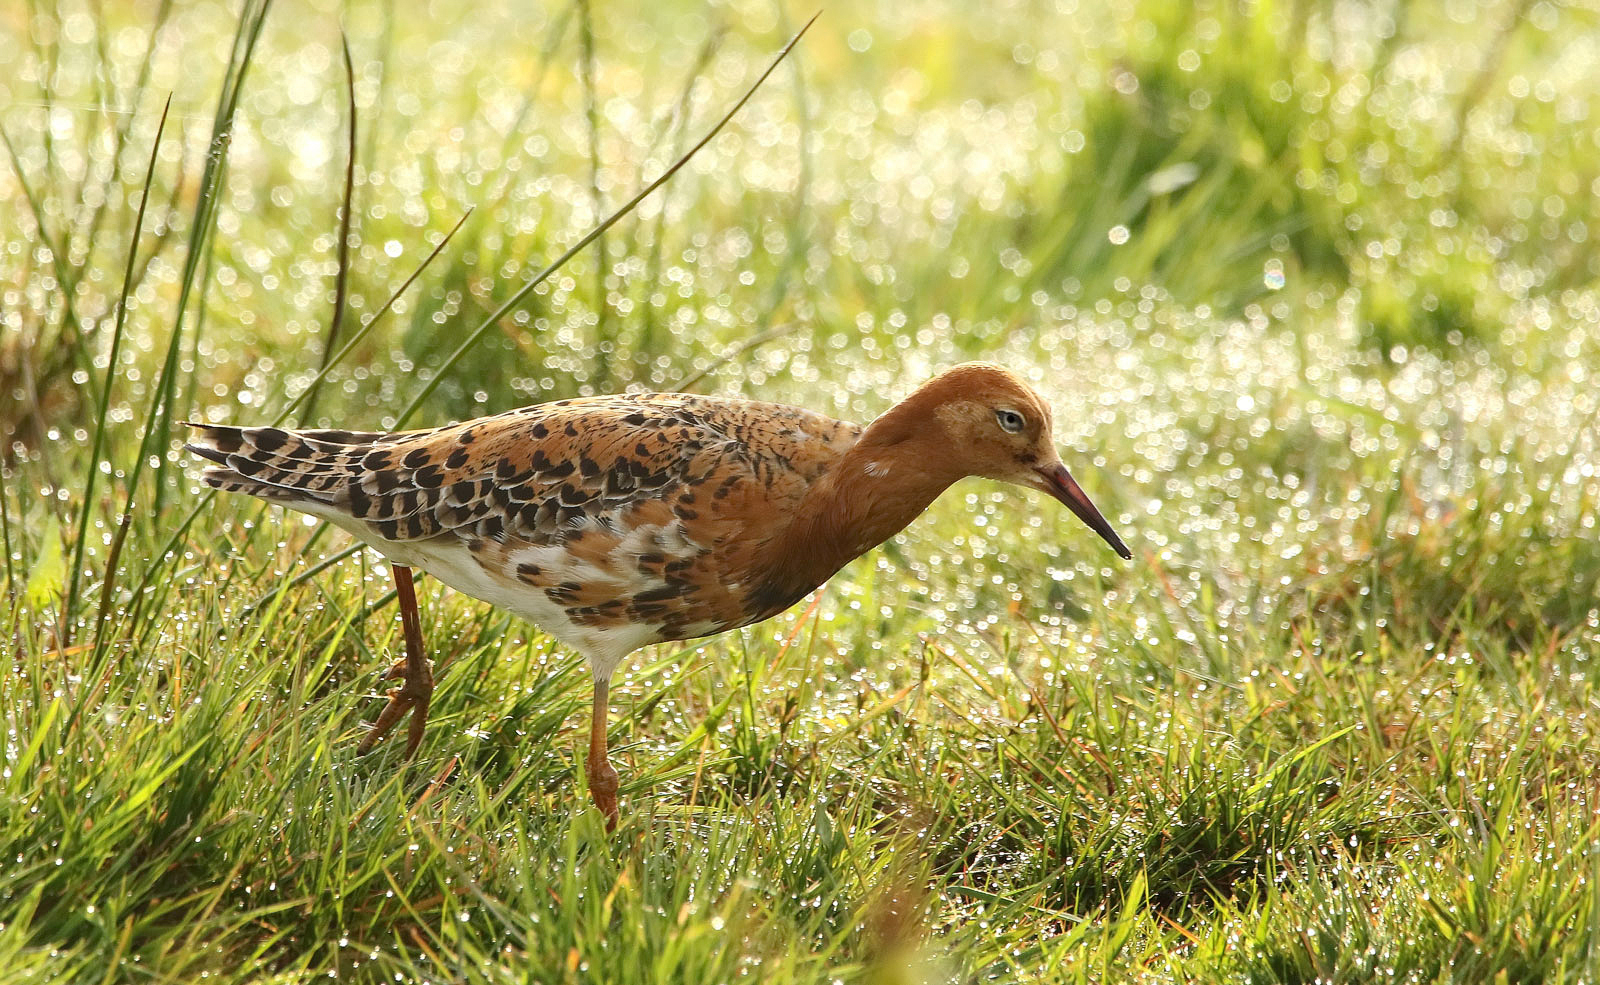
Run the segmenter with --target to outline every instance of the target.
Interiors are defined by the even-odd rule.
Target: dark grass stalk
[[[94,511],[94,490],[98,474],[98,465],[104,449],[110,390],[116,375],[127,314],[127,301],[133,285],[134,268],[151,186],[153,182],[160,137],[164,130],[171,104],[170,95],[158,124],[135,224],[127,254],[123,283],[116,310],[111,347],[104,384],[99,388],[94,439],[91,448],[90,462],[87,469],[71,570],[64,600],[65,609],[64,630],[72,625],[76,603],[90,516]],[[120,546],[121,536],[126,533],[126,513],[113,552]]]
[[[649,195],[668,181],[723,129],[785,58],[821,13],[811,18],[790,40],[744,94],[700,140],[664,172],[572,246],[539,274],[527,282],[478,326],[444,362],[398,417],[396,427],[402,426],[437,388],[450,370],[468,352],[511,310],[573,257],[632,211]]]
[[[68,598],[76,599],[91,514],[96,513],[94,493],[101,460],[105,452],[106,427],[112,387],[117,376],[128,311],[128,304],[151,188],[153,184],[160,146],[171,105],[170,94],[161,113],[151,144],[151,152],[127,250],[122,288],[118,298],[104,383],[100,390],[95,426],[85,478],[67,593]],[[108,615],[121,547],[125,540],[131,516],[130,512],[123,515],[105,565],[105,574],[97,623],[96,646],[100,643],[100,632]]]
[[[179,354],[183,337],[183,316],[212,230],[226,165],[228,142],[238,98],[270,5],[270,0],[252,0],[241,15],[214,122],[208,157],[202,178],[175,308],[176,315],[167,350],[144,418],[145,426],[133,467],[129,470],[123,515],[130,514],[148,457],[169,433]],[[159,513],[160,490],[168,463],[163,455],[155,471],[155,512]],[[161,566],[164,554],[152,560],[151,571]],[[75,609],[76,597],[67,601],[69,615]]]
[[[160,439],[169,432],[177,395],[178,358],[184,341],[183,320],[197,282],[201,290],[194,332],[196,345],[205,320],[204,307],[210,284],[196,275],[203,265],[208,276],[213,259],[212,251],[214,224],[226,178],[234,112],[271,0],[256,0],[242,13],[208,145],[207,161],[203,169],[180,282],[174,325],[145,420],[147,424],[130,487],[130,504],[137,486],[138,473]],[[154,469],[153,502],[157,513],[164,497],[164,485],[168,462],[163,455]]]
[[[129,483],[129,508],[138,484],[138,471],[169,435],[179,394],[177,389],[179,361],[185,335],[183,318],[196,285],[200,291],[195,330],[189,334],[197,338],[203,325],[205,300],[211,285],[197,279],[197,270],[211,262],[216,219],[226,181],[234,117],[271,0],[253,0],[242,12],[213,126],[206,166],[203,172],[185,263],[180,278],[175,321],[146,420],[149,424],[143,436],[135,472]],[[152,507],[159,514],[165,497],[167,472],[171,465],[166,455],[160,455],[153,471]]]
[[[350,260],[350,243],[353,214],[357,131],[357,110],[354,93],[354,72],[347,35],[341,31],[341,48],[347,83],[347,157],[340,215],[337,268],[333,305],[317,379],[308,390],[304,414],[309,418],[313,416],[322,381],[334,352],[346,311]]]
[[[605,200],[600,185],[601,161],[599,116],[595,72],[595,41],[590,0],[577,0],[580,47],[580,75],[584,96],[584,107],[589,165],[589,190],[594,215],[599,216],[605,213]],[[594,238],[596,264],[593,302],[596,315],[595,336],[596,340],[594,385],[599,392],[607,392],[612,386],[612,357],[617,341],[611,329],[612,313],[608,296],[607,281],[610,271],[609,249],[604,235]]]
[[[0,462],[0,548],[4,553],[4,561],[7,583],[7,594],[15,608],[18,596],[17,578],[13,562],[13,550],[9,506],[10,492],[8,479],[10,475],[10,469]]]
[[[335,368],[366,339],[382,317],[390,312],[396,302],[440,254],[472,214],[469,209],[403,282],[393,290],[384,303],[365,321],[360,329],[330,361],[314,380],[314,385]],[[195,520],[210,504],[216,495],[216,490],[207,490],[173,530],[152,563],[146,570],[133,593],[134,610],[129,617],[129,623],[136,623],[144,601],[145,593],[171,553],[175,550]],[[281,425],[309,393],[309,389],[290,401],[272,421],[273,425]],[[245,610],[251,613],[267,600],[259,599]],[[312,535],[312,541],[328,528],[322,523]],[[298,580],[289,584],[300,584]]]

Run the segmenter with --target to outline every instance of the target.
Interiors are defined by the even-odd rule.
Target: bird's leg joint
[[[400,680],[403,684],[389,694],[405,698],[419,699],[431,696],[433,689],[432,660],[420,661],[420,674],[412,673],[413,663],[410,658],[400,658],[379,676],[381,681]]]
[[[614,799],[620,785],[619,775],[607,760],[602,759],[597,762],[591,759],[587,766],[587,773],[591,791],[594,795]]]

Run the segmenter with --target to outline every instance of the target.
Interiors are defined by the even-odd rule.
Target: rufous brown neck
[[[769,544],[772,571],[781,572],[782,591],[773,590],[773,604],[782,601],[776,612],[804,596],[850,561],[895,535],[925,510],[947,487],[967,474],[951,463],[950,448],[942,427],[918,391],[873,422],[854,445],[812,487],[790,524]]]

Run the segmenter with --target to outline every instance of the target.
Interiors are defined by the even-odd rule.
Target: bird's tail
[[[211,463],[200,476],[209,487],[231,492],[241,492],[287,506],[321,512],[317,507],[337,509],[349,500],[349,487],[364,456],[391,437],[386,433],[331,430],[292,431],[273,427],[241,427],[183,422],[196,431],[185,449]]]

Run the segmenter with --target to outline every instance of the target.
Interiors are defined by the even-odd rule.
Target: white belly
[[[516,581],[514,577],[499,577],[482,566],[462,541],[450,535],[421,541],[395,542],[376,538],[363,523],[331,514],[318,514],[347,531],[393,563],[417,569],[457,591],[503,609],[530,622],[550,636],[583,656],[596,679],[608,680],[617,664],[630,652],[656,639],[655,627],[639,623],[625,623],[602,628],[574,624],[563,607],[551,601],[544,592]],[[597,576],[591,565],[574,563],[558,548],[529,548],[539,554],[533,559],[547,570],[561,572],[561,580],[578,580]],[[619,593],[626,593],[626,586],[618,584]]]

